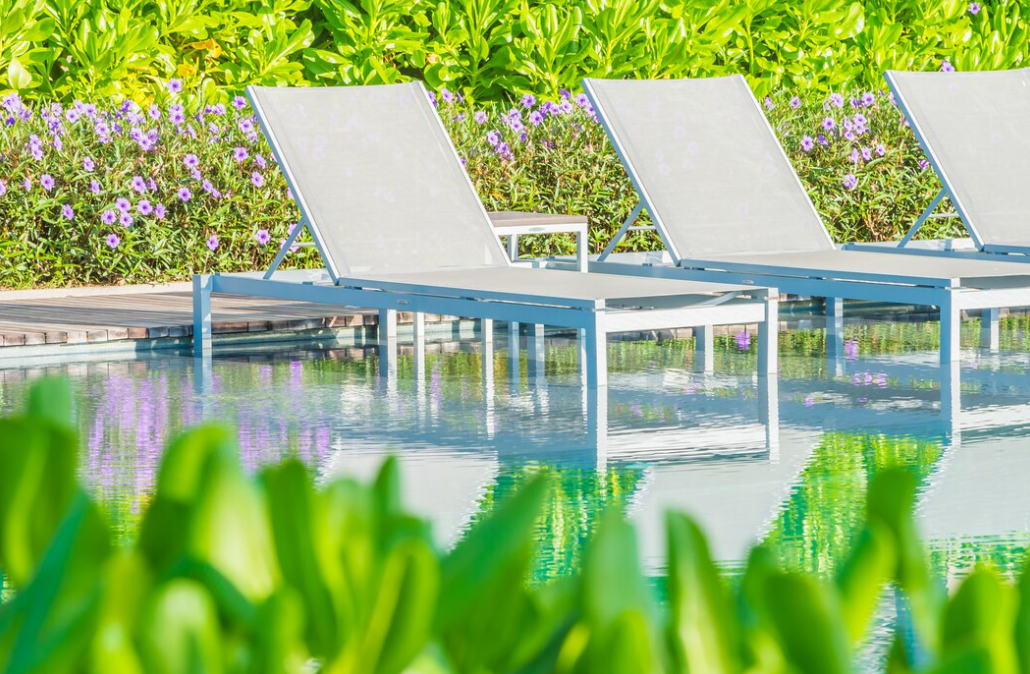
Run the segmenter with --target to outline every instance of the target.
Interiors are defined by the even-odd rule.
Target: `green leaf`
[[[810,577],[794,574],[781,573],[769,576],[765,582],[765,609],[788,663],[800,674],[844,674],[850,671],[851,654],[838,597],[831,587]]]
[[[890,580],[896,564],[891,534],[882,524],[874,523],[866,526],[860,533],[852,550],[842,565],[836,577],[836,582],[841,598],[841,606],[850,642],[854,647],[861,642],[877,609],[884,585]]]
[[[26,89],[30,87],[32,83],[32,76],[28,71],[21,63],[17,57],[13,57],[8,65],[7,76],[9,86],[15,89]]]
[[[715,674],[735,672],[740,670],[737,626],[726,591],[710,555],[707,543],[698,525],[686,515],[671,513],[666,518],[668,549],[668,597],[671,615],[671,636],[674,656],[680,668],[685,671],[708,672]]]
[[[185,579],[175,579],[163,585],[156,590],[139,627],[140,650],[147,674],[218,674],[224,671],[222,664],[221,632],[214,603],[202,586],[194,581]]]

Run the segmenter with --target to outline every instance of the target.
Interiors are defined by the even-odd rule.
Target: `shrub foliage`
[[[149,103],[167,81],[178,79],[208,102],[224,101],[247,84],[369,84],[421,77],[434,89],[446,86],[479,100],[499,99],[509,92],[557,94],[559,87],[572,88],[584,77],[678,77],[744,73],[763,96],[777,86],[832,91],[848,83],[864,88],[877,87],[882,69],[936,69],[946,61],[962,69],[1015,67],[1027,58],[1030,5],[1020,0],[926,2],[917,0],[433,0],[1,0],[0,5],[0,87],[51,100],[124,96]]]
[[[300,216],[242,96],[229,103],[190,107],[185,97],[170,93],[164,105],[31,104],[12,94],[3,99],[2,115],[8,120],[0,136],[0,288],[80,284],[138,283],[187,279],[192,273],[250,270],[268,266]],[[591,221],[591,249],[599,252],[638,201],[585,96],[568,94],[546,102],[527,94],[511,104],[472,105],[445,88],[433,96],[479,193],[489,209],[585,214]],[[884,94],[857,91],[852,95],[775,95],[765,99],[766,112],[830,230],[838,241],[899,238],[939,188],[898,108]],[[570,238],[523,237],[523,254],[571,254]],[[654,249],[661,244],[653,234],[636,231],[619,250]],[[927,237],[960,231],[953,221],[932,220],[923,231]],[[292,257],[291,265],[318,265],[313,249],[303,248]]]

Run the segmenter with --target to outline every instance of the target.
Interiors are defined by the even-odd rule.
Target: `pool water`
[[[730,574],[739,569],[750,544],[769,541],[786,566],[829,574],[842,558],[861,519],[865,488],[872,474],[888,465],[902,465],[918,475],[920,528],[938,572],[953,582],[983,560],[1010,574],[1020,570],[1030,542],[1030,442],[1030,321],[1017,317],[1003,320],[1000,352],[964,350],[961,366],[943,369],[936,363],[937,324],[865,322],[849,327],[843,357],[829,362],[825,356],[823,331],[797,329],[781,334],[781,368],[778,377],[756,377],[756,344],[742,335],[719,337],[713,372],[697,371],[692,340],[615,342],[609,345],[610,385],[601,395],[584,392],[577,369],[575,342],[558,338],[547,341],[544,375],[532,374],[524,361],[511,373],[504,341],[498,341],[488,369],[476,342],[431,344],[425,377],[415,378],[411,357],[401,352],[396,378],[380,378],[374,349],[305,346],[220,353],[208,365],[184,355],[163,355],[140,360],[100,360],[0,369],[0,413],[19,409],[32,377],[59,373],[73,378],[82,440],[81,475],[123,536],[130,539],[152,489],[163,446],[182,428],[210,419],[236,427],[242,463],[251,471],[288,456],[302,458],[323,481],[346,474],[370,477],[388,454],[399,456],[408,506],[432,520],[439,545],[448,546],[535,473],[552,474],[556,490],[539,522],[536,581],[572,573],[601,509],[618,507],[636,524],[645,568],[656,577],[663,575],[663,511],[674,507],[694,514],[708,532],[714,554]],[[975,344],[976,322],[964,325],[965,344]]]

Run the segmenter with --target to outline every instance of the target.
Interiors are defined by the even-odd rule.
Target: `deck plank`
[[[140,339],[183,338],[192,334],[192,297],[190,291],[101,294],[73,297],[54,297],[6,300],[0,292],[0,348],[36,344],[78,344]],[[376,325],[377,312],[302,302],[283,301],[227,295],[215,295],[212,299],[213,332],[220,334],[275,331],[289,331]]]

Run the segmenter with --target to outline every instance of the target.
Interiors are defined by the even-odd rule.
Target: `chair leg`
[[[940,363],[949,364],[960,361],[960,340],[961,312],[954,302],[950,291],[946,291],[945,296],[940,305]]]
[[[512,386],[517,385],[520,379],[520,347],[519,322],[509,322],[508,327],[508,355],[509,381]]]
[[[826,341],[827,355],[828,359],[838,359],[844,357],[844,322],[843,318],[844,308],[844,302],[842,298],[826,297],[825,303]]]
[[[193,351],[195,356],[209,356],[212,348],[211,311],[212,277],[206,274],[199,274],[193,276]]]
[[[413,316],[413,339],[415,376],[417,382],[424,378],[426,353],[425,332],[425,314],[421,312],[416,312]]]
[[[527,358],[529,369],[529,373],[531,377],[541,377],[544,375],[545,365],[544,326],[541,324],[530,324],[527,339]]]
[[[758,371],[759,375],[777,374],[778,368],[778,295],[771,291],[767,299],[764,320],[758,327]]]
[[[593,325],[585,329],[585,343],[587,378],[587,388],[598,388],[607,386],[608,382],[607,369],[607,333],[605,327],[605,319],[603,311],[595,311]]]
[[[1000,344],[1000,335],[999,322],[1000,310],[997,308],[983,309],[981,316],[981,331],[980,344],[981,348],[993,351],[998,351]]]
[[[392,309],[379,309],[378,339],[379,377],[390,378],[396,377],[397,365],[397,311]]]
[[[710,325],[698,326],[694,328],[695,338],[695,370],[702,372],[706,374],[711,374],[714,370],[714,326]]]

